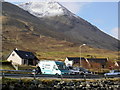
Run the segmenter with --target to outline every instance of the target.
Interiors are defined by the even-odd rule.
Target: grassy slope
[[[13,70],[15,69],[11,66],[13,65],[2,65],[0,68],[1,69],[12,70]]]
[[[0,61],[1,65],[0,64],[0,69],[13,70],[14,70],[13,66],[9,63],[7,62],[9,61]]]
[[[26,22],[19,20],[14,19],[10,20],[12,18],[7,17],[3,16],[5,17],[2,17],[3,21],[3,56],[5,60],[6,58],[12,50],[16,48],[28,51],[34,52],[39,59],[47,59],[60,60],[64,61],[66,57],[80,57],[80,51],[79,46],[72,43],[68,42],[64,40],[59,40],[49,37],[44,36],[42,35],[38,35],[35,31],[34,33],[34,28],[27,22]],[[113,60],[118,59],[118,52],[106,50],[96,48],[88,47],[90,46],[86,46],[82,47],[82,56],[87,57],[89,55],[99,57],[109,57],[109,59],[113,61]],[[15,23],[11,23],[12,20]],[[16,26],[14,25],[16,22]]]
[[[11,64],[11,63],[5,60],[1,60],[3,61],[0,61],[1,65],[0,64],[0,69],[12,70],[16,70],[15,69]],[[31,70],[35,68],[35,66],[29,66],[23,65],[19,65],[18,68],[20,70]]]

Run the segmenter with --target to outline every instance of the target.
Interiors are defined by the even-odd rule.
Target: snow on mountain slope
[[[59,15],[63,15],[65,12],[65,8],[60,5],[59,3],[55,2],[28,2],[30,3],[25,3],[18,5],[20,7],[32,14],[38,17],[53,16]]]

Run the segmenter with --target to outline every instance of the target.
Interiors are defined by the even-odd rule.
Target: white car
[[[77,67],[68,67],[68,69],[70,72],[70,74],[74,75],[79,74],[80,71],[79,70]]]
[[[89,74],[92,74],[92,72],[84,68],[80,67],[79,70],[81,74],[87,74],[85,75]]]
[[[108,73],[103,74],[105,75],[120,75],[120,71],[118,70],[112,70]]]
[[[79,72],[81,71],[72,69],[68,71],[70,71],[70,74],[74,74],[75,75],[81,73]]]

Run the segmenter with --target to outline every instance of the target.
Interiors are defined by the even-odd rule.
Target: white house
[[[11,62],[19,65],[36,65],[38,61],[37,57],[31,52],[24,51],[15,49],[16,50],[13,50],[10,54],[7,59],[7,61],[13,61]]]
[[[64,61],[67,67],[68,66],[73,66],[75,64],[79,64],[80,66],[80,57],[66,57],[65,61]],[[81,61],[82,60],[85,58],[81,57]]]

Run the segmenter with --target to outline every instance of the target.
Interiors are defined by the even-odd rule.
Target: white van
[[[54,61],[46,60],[42,60],[44,61],[40,61],[38,64],[39,68],[40,67],[42,74],[51,74],[56,75],[69,74],[70,72],[67,68],[65,64],[63,62],[59,61]]]

